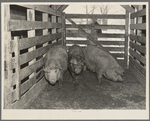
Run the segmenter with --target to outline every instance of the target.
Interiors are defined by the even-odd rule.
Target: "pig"
[[[73,83],[77,82],[76,81],[76,76],[78,76],[83,72],[85,63],[84,55],[83,51],[81,47],[77,45],[74,45],[69,48],[68,56],[69,60],[68,58],[69,64],[69,71],[73,79]]]
[[[66,47],[65,47],[61,45],[56,45],[52,46],[48,52],[45,57],[45,63],[44,67],[45,77],[48,82],[51,82],[49,83],[53,85],[58,81],[59,81],[59,85],[61,86],[61,82],[63,78],[64,73],[65,73],[68,68],[68,56]]]
[[[106,78],[111,80],[114,81],[120,81],[122,82],[123,80],[122,75],[123,77],[124,70],[118,63],[114,57],[113,59],[113,56],[106,51],[102,50],[104,49],[95,45],[86,45],[88,46],[84,49],[85,61],[87,68],[93,72],[96,72],[97,78],[99,82],[99,84],[101,84],[101,80],[102,76],[106,77]]]

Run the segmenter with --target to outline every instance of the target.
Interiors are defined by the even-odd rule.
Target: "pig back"
[[[83,51],[80,46],[76,45],[74,45],[69,48],[69,53],[68,53],[70,57],[77,56],[85,57],[84,56],[84,55]]]
[[[105,72],[106,70],[112,68],[110,69],[117,68],[122,69],[115,59],[107,52],[104,51],[96,46],[90,45],[88,45],[86,49],[85,47],[84,54],[85,52],[85,58],[86,66],[91,70],[95,72],[96,70],[96,68],[102,68]]]
[[[55,65],[60,65],[62,69],[63,70],[67,70],[68,66],[68,56],[67,51],[65,47],[61,45],[58,45],[54,46],[51,48],[50,49],[46,55],[45,64],[45,68],[47,66],[53,61],[57,64]]]

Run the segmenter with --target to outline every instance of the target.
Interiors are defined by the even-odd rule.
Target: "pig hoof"
[[[102,83],[99,79],[99,85],[103,84]]]

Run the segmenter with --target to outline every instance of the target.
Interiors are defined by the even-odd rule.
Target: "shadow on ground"
[[[56,85],[52,86],[48,84],[47,84],[45,88],[39,95],[36,99],[32,101],[28,107],[25,108],[30,109],[145,109],[146,107],[145,103],[146,101],[145,92],[144,88],[140,85],[136,78],[133,76],[129,70],[125,70],[124,81],[125,82],[115,82],[108,80],[104,77],[102,79],[102,84],[100,85],[99,86],[98,81],[94,73],[87,71],[84,72],[83,75],[78,77],[78,82],[75,84],[72,83],[72,79],[68,71],[64,76],[64,78],[62,88],[59,88],[59,86],[57,82]]]

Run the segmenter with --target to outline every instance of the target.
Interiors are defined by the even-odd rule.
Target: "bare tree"
[[[86,12],[86,14],[94,14],[94,12],[98,6],[94,5],[89,6],[87,5],[83,6],[81,6],[85,8]],[[91,23],[91,19],[86,18],[88,19],[85,20],[81,19],[80,24],[86,22],[86,24],[87,24]]]

